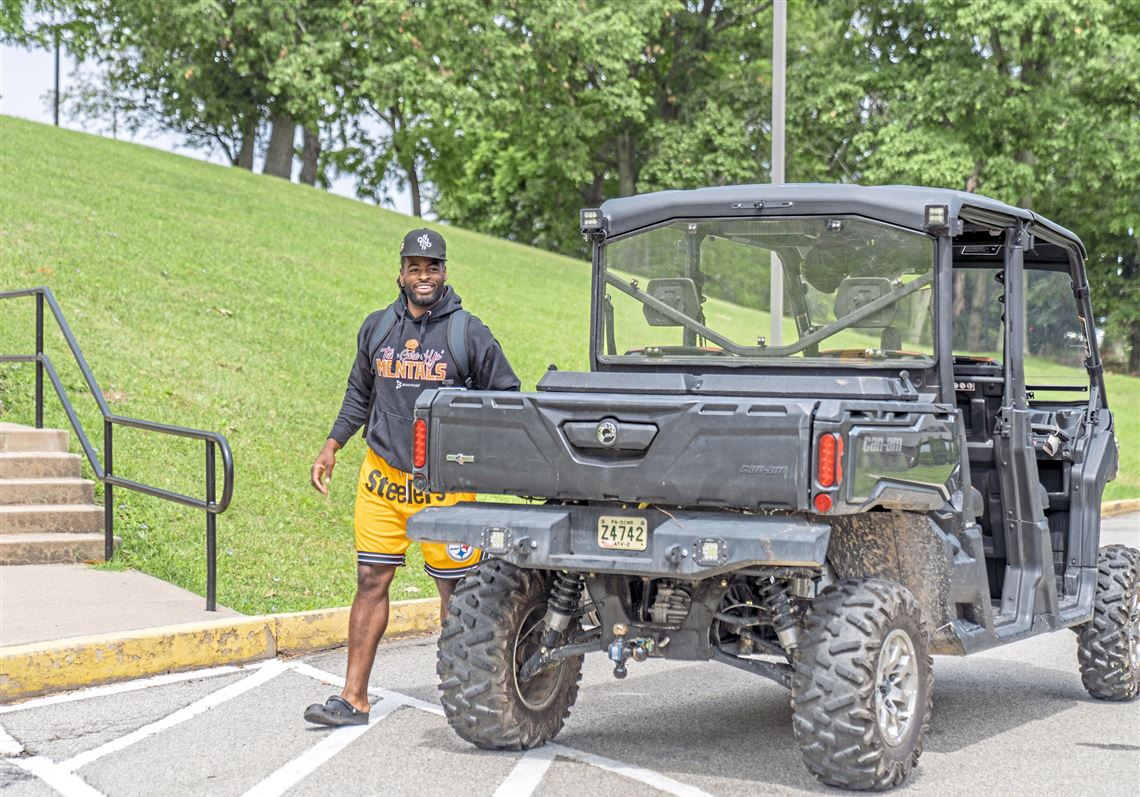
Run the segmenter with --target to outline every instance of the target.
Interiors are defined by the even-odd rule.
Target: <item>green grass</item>
[[[399,241],[414,220],[310,188],[141,147],[0,116],[0,290],[45,284],[53,289],[114,413],[218,431],[233,445],[237,484],[232,508],[219,518],[219,602],[243,612],[288,611],[347,604],[355,589],[351,522],[355,475],[364,450],[358,437],[341,453],[328,500],[308,486],[308,471],[339,406],[361,319],[393,298]],[[471,310],[489,322],[528,390],[552,362],[564,369],[584,369],[588,363],[589,269],[585,263],[457,229],[447,229],[450,280]],[[120,489],[115,492],[117,532],[124,540],[114,566],[135,567],[202,594],[205,584],[203,513]],[[115,472],[199,497],[204,471],[202,444],[120,428],[115,437]],[[59,334],[50,327],[45,345],[97,446],[102,446],[102,420]],[[25,423],[32,421],[32,367],[5,363],[0,366],[0,418]],[[1140,419],[1131,411],[1117,415],[1123,473],[1107,497],[1140,496]],[[0,302],[0,351],[27,353],[34,349],[32,301],[25,299]],[[395,582],[395,598],[424,597],[435,592],[416,560]],[[1111,375],[1108,394],[1115,408],[1136,407],[1140,380]],[[48,426],[69,427],[49,389],[45,420]]]
[[[355,571],[351,524],[355,474],[365,449],[357,437],[341,452],[328,500],[308,486],[308,471],[339,407],[360,321],[394,297],[399,242],[414,220],[324,192],[153,150],[4,117],[0,121],[0,286],[6,289],[44,284],[52,287],[114,413],[220,431],[233,446],[236,474],[235,501],[219,519],[218,601],[244,612],[283,611],[347,604],[353,595]],[[448,229],[449,277],[466,306],[485,319],[502,342],[525,387],[531,387],[553,361],[563,368],[587,367],[589,272],[582,262],[456,229]],[[124,539],[117,561],[202,593],[205,585],[203,513],[120,489],[115,491],[117,533]],[[119,428],[113,449],[117,474],[201,497],[205,455],[201,444]],[[102,445],[102,420],[59,334],[52,329],[45,344],[97,447]],[[0,304],[0,351],[27,353],[34,350],[34,317],[30,298]],[[6,421],[32,421],[31,365],[0,365],[0,396]],[[401,572],[393,592],[398,598],[434,595],[434,587],[416,560]],[[69,427],[48,386],[47,425]]]

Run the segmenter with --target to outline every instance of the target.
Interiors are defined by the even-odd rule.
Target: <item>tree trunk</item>
[[[412,204],[412,215],[418,218],[422,217],[421,194],[420,183],[416,167],[414,162],[405,168],[408,177],[408,181]]]
[[[968,310],[970,321],[967,328],[967,348],[969,352],[976,353],[985,350],[987,341],[986,333],[989,329],[989,308],[986,302],[988,283],[980,274],[974,281],[973,293]]]
[[[235,165],[240,168],[252,171],[256,144],[257,130],[259,120],[256,113],[248,116],[242,121],[242,136],[240,148]]]
[[[634,143],[631,135],[626,132],[620,134],[617,141],[617,148],[619,179],[619,196],[633,196],[636,192],[637,170],[635,160]]]
[[[1133,321],[1130,326],[1129,343],[1128,372],[1132,375],[1140,375],[1140,321]]]
[[[264,174],[291,180],[296,124],[292,117],[284,114],[272,116],[272,130],[263,171]]]
[[[605,198],[603,192],[605,175],[604,171],[599,171],[594,174],[592,182],[588,185],[581,187],[581,194],[583,207],[590,208],[595,208],[599,206]]]
[[[317,129],[313,126],[306,126],[303,130],[302,167],[299,179],[301,183],[314,186],[318,171],[318,163],[321,150],[321,144]]]

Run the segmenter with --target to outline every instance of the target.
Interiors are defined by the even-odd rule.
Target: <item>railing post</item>
[[[216,611],[216,515],[210,509],[215,503],[215,445],[213,439],[206,439],[206,468],[205,472],[206,484],[206,550],[207,566],[206,611]]]
[[[113,423],[105,418],[104,423],[104,520],[105,546],[105,561],[111,561],[114,554],[114,535],[113,531],[114,519],[114,502],[113,485],[107,480],[113,475]]]
[[[43,428],[43,410],[44,406],[43,383],[44,372],[42,359],[44,342],[43,325],[44,293],[40,291],[35,294],[36,304],[36,352],[35,395],[35,428]]]

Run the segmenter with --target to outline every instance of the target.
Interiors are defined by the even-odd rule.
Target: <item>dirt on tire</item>
[[[542,631],[549,585],[547,572],[522,569],[501,560],[486,560],[459,583],[449,603],[448,612],[438,644],[437,672],[440,678],[441,702],[450,725],[461,737],[483,749],[518,750],[539,746],[552,739],[561,729],[578,694],[583,657],[564,659],[526,681],[519,681],[518,670],[538,647],[534,636]]]
[[[793,695],[793,730],[807,768],[824,784],[855,790],[886,790],[904,782],[922,753],[932,711],[933,675],[929,649],[930,633],[912,594],[902,586],[882,579],[846,579],[825,589],[813,602],[794,660]],[[898,739],[888,738],[878,719],[880,679],[880,653],[893,634],[897,640],[905,637],[914,661],[904,663],[914,673],[910,678],[914,690],[909,715]]]
[[[1078,661],[1084,686],[1092,697],[1116,702],[1131,700],[1140,695],[1140,672],[1135,655],[1140,622],[1140,551],[1121,545],[1112,545],[1101,548],[1098,558],[1097,587],[1094,599],[1092,619],[1078,628]]]

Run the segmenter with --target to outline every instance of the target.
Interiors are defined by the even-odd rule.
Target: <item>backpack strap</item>
[[[396,310],[390,305],[382,315],[379,322],[370,336],[366,351],[369,357],[370,365],[370,370],[374,376],[376,371],[375,354],[385,338],[395,325],[397,318]],[[368,424],[371,418],[373,406],[375,402],[375,393],[370,399],[368,413],[362,428],[362,437],[367,438]]]
[[[471,313],[461,308],[452,313],[448,319],[448,349],[458,370],[457,377],[468,390],[472,387],[473,381],[466,338],[467,329]]]
[[[375,374],[375,353],[385,338],[395,325],[397,318],[396,310],[390,305],[384,312],[370,337],[366,351],[369,357],[371,371]]]

